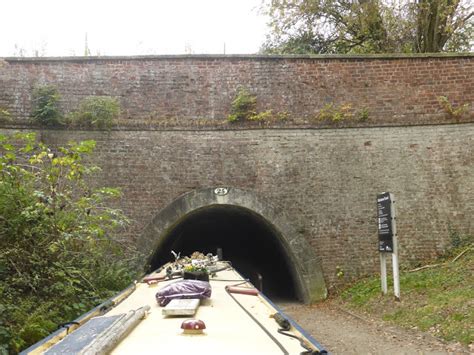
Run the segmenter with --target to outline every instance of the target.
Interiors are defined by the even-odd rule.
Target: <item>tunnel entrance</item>
[[[157,213],[137,239],[137,248],[144,256],[145,268],[149,271],[172,259],[171,249],[186,256],[195,251],[215,254],[218,248],[223,248],[223,257],[233,262],[236,269],[258,286],[258,274],[263,276],[263,292],[274,299],[297,299],[309,303],[322,300],[328,297],[320,260],[303,234],[297,232],[286,216],[285,211],[274,206],[272,202],[260,197],[254,192],[236,188],[217,187],[193,190],[178,197]]]
[[[261,285],[265,294],[274,300],[301,300],[296,281],[292,272],[292,266],[287,254],[280,242],[279,232],[261,216],[245,208],[229,205],[211,205],[196,210],[183,217],[163,238],[163,243],[155,253],[150,264],[151,269],[155,269],[167,262],[173,260],[171,249],[184,255],[190,255],[195,251],[216,254],[217,248],[222,248],[223,254],[223,259],[231,261],[236,270],[258,287]]]

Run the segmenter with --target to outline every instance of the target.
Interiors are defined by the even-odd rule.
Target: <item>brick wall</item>
[[[350,57],[346,56],[332,57],[198,56],[184,56],[92,58],[6,58],[0,61],[0,107],[8,109],[15,119],[15,123],[26,123],[31,111],[31,92],[36,85],[55,84],[62,94],[61,108],[66,112],[76,109],[79,101],[88,95],[107,95],[119,97],[123,111],[121,122],[123,126],[150,127],[159,120],[184,119],[200,119],[223,120],[228,115],[231,102],[239,86],[244,86],[257,96],[259,109],[289,113],[292,118],[307,120],[315,116],[328,102],[336,105],[351,104],[354,110],[369,109],[369,121],[356,125],[398,125],[432,123],[446,123],[446,117],[437,100],[437,96],[447,96],[454,105],[474,102],[474,56],[469,54],[455,56],[447,55],[386,57],[380,56]],[[474,105],[470,105],[470,111],[462,120],[473,121]]]
[[[39,132],[40,139],[50,144],[62,144],[70,140],[94,139],[98,142],[96,158],[103,171],[97,182],[109,186],[120,186],[125,194],[119,205],[134,222],[128,237],[135,238],[158,211],[166,206],[183,193],[204,187],[229,186],[250,190],[286,210],[294,228],[305,236],[317,255],[321,256],[325,276],[330,284],[335,282],[335,266],[343,267],[348,278],[376,271],[378,267],[375,194],[384,191],[393,192],[397,198],[398,212],[398,227],[402,264],[413,264],[442,252],[449,243],[449,226],[461,233],[474,233],[474,124],[344,129],[319,129],[212,131],[123,131],[101,132],[44,130]]]
[[[111,95],[120,98],[124,121],[140,128],[132,131],[124,126],[110,132],[53,130],[38,130],[42,140],[50,144],[63,144],[69,140],[95,139],[98,143],[96,160],[103,170],[96,183],[121,187],[125,194],[119,205],[135,221],[127,236],[133,240],[157,212],[183,193],[203,187],[228,186],[251,190],[287,210],[295,229],[304,235],[322,260],[325,276],[330,283],[335,282],[335,266],[343,267],[348,278],[377,270],[375,195],[382,191],[392,191],[398,199],[398,229],[400,237],[402,263],[415,263],[440,253],[449,242],[449,227],[462,233],[474,233],[474,142],[473,103],[474,95],[474,55],[461,56],[395,57],[310,57],[176,56],[134,58],[6,59],[0,62],[0,106],[9,110],[17,125],[26,125],[31,111],[31,92],[36,85],[55,84],[63,95],[61,105],[65,112],[74,110],[81,98],[90,95]],[[359,128],[321,129],[275,129],[217,130],[155,129],[154,122],[164,118],[224,120],[228,113],[232,99],[239,85],[244,85],[257,95],[260,110],[288,111],[291,116],[306,119],[313,116],[327,103],[349,103],[369,109],[370,119]],[[437,96],[446,96],[455,104],[471,103],[470,111],[456,124],[449,124],[437,101]]]

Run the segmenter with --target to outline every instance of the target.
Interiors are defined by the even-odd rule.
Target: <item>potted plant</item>
[[[192,265],[184,266],[183,279],[187,279],[198,280],[209,282],[209,273],[207,269],[205,267]]]

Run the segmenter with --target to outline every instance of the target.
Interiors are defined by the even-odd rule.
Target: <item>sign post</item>
[[[380,254],[379,252],[380,257],[381,269],[381,280],[382,292],[383,294],[387,294],[388,289],[387,282],[386,261],[386,253],[381,252]]]
[[[397,300],[400,300],[400,287],[399,274],[398,251],[398,246],[396,230],[395,200],[393,194],[386,192],[377,195],[377,206],[378,228],[378,238],[379,242],[378,249],[380,254],[381,270],[381,284],[383,294],[386,294],[388,290],[387,285],[387,277],[386,264],[387,254],[392,253],[392,261],[394,285],[394,294]]]

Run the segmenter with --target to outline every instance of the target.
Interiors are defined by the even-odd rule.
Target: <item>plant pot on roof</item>
[[[209,273],[207,269],[203,267],[191,265],[190,266],[186,266],[184,269],[183,275],[183,279],[199,280],[209,282]]]

